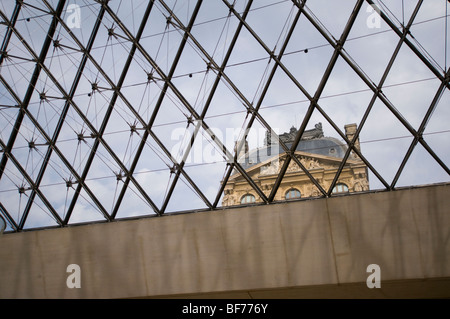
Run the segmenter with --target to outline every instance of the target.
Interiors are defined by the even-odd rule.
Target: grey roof
[[[331,137],[323,137],[304,140],[300,140],[300,141],[295,151],[300,151],[313,154],[339,158],[343,158],[347,149],[347,146],[342,144],[338,139]],[[242,166],[245,169],[285,153],[283,148],[277,144],[273,144],[270,146],[266,146],[248,151],[248,156],[241,157],[239,161]],[[285,143],[288,148],[292,147],[292,143]]]

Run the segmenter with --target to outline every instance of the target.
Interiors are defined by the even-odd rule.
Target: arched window
[[[344,193],[349,191],[348,186],[346,184],[342,183],[338,183],[333,189],[332,193]]]
[[[301,196],[301,194],[299,190],[294,188],[291,188],[286,192],[285,197],[287,200],[292,199],[300,198]]]
[[[247,194],[243,196],[242,196],[241,200],[241,204],[245,204],[254,203],[255,201],[255,196],[251,194]]]

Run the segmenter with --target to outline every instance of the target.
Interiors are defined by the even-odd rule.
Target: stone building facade
[[[318,182],[324,190],[328,191],[347,150],[347,146],[335,138],[324,136],[321,123],[317,123],[314,128],[305,131],[295,151],[295,155],[301,163]],[[253,180],[268,197],[271,191],[286,157],[283,149],[267,134],[264,143],[264,147],[248,150],[247,146],[243,147],[244,150],[239,158],[239,162]],[[275,201],[280,201],[323,196],[319,190],[295,161],[291,161],[275,196]],[[363,161],[352,151],[348,158],[332,193],[340,193],[364,191],[369,190],[368,171]],[[221,206],[231,206],[244,204],[257,203],[263,201],[240,173],[236,171],[229,179],[224,189],[224,194]],[[292,127],[289,132],[280,135],[280,139],[290,148],[297,132],[296,128]],[[353,137],[357,128],[356,124],[345,125],[345,134],[350,141]],[[360,150],[359,139],[355,143],[355,147]]]

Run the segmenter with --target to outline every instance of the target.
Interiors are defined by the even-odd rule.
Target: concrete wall
[[[150,297],[272,298],[450,297],[450,184],[386,192],[362,194],[333,198],[169,216],[19,233],[5,234],[0,238],[0,298],[115,298]],[[381,288],[369,289],[365,282],[370,274],[365,271],[369,264],[378,264],[381,269]],[[66,271],[68,264],[78,264],[81,269],[81,288],[67,288],[66,281],[69,275]]]

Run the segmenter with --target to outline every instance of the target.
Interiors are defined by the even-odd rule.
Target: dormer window
[[[250,194],[245,194],[247,195],[242,196],[241,200],[241,204],[244,204],[255,203],[256,200],[254,195]]]
[[[346,184],[342,183],[338,183],[333,189],[332,193],[344,193],[349,192],[348,186]]]
[[[294,188],[292,188],[288,190],[285,195],[285,199],[287,200],[299,198],[301,197],[301,194],[299,190]]]

